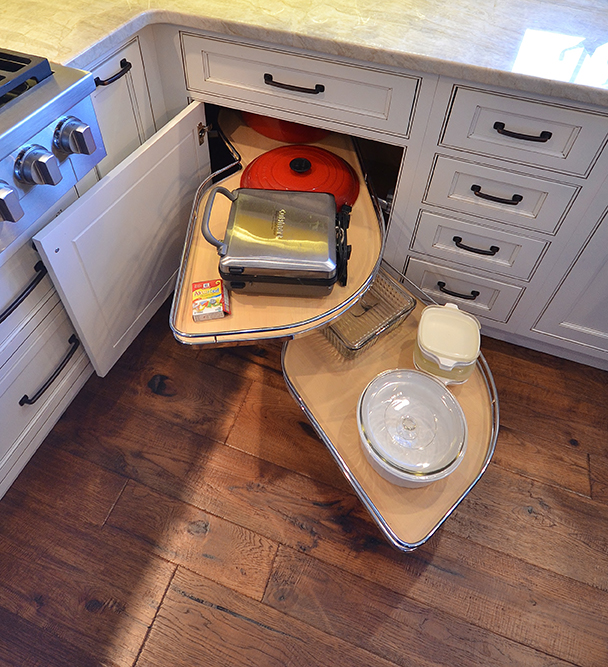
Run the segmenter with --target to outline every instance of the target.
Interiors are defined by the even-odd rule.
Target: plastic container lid
[[[417,334],[417,341],[421,351],[425,356],[438,364],[441,369],[450,370],[455,367],[473,364],[479,355],[480,347],[480,323],[475,317],[459,310],[457,305],[448,303],[443,306],[434,305],[428,306],[422,311]]]
[[[358,419],[361,436],[370,446],[386,467],[420,478],[433,476],[438,479],[452,472],[462,460],[466,449],[467,435],[466,419],[461,407],[449,390],[439,380],[422,372],[411,370],[391,370],[376,376],[365,389],[359,400]]]
[[[290,145],[277,148],[260,155],[247,166],[241,177],[241,187],[256,189],[321,192],[332,194],[336,201],[336,207],[339,211],[343,205],[353,206],[359,194],[359,183],[357,175],[349,164],[339,156],[324,149],[307,145]]]

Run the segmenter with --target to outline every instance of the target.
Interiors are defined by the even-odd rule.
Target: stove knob
[[[30,184],[41,184],[56,185],[62,180],[62,176],[57,159],[51,152],[39,145],[32,145],[26,147],[21,150],[15,162],[14,175],[19,181]]]
[[[6,182],[0,180],[0,221],[16,222],[23,217],[24,212],[20,204],[18,196],[14,189],[9,186]]]
[[[72,116],[69,116],[62,119],[56,127],[54,133],[53,142],[56,148],[66,153],[74,153],[87,155],[91,155],[97,149],[91,129],[87,124]]]

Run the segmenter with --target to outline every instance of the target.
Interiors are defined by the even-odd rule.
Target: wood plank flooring
[[[280,371],[280,344],[217,349],[180,347],[169,332],[167,303],[106,378],[92,377],[0,503],[0,667],[111,667],[362,666],[605,667],[608,663],[608,373],[486,338],[482,348],[494,373],[501,404],[501,429],[495,455],[485,475],[430,542],[408,555],[393,550],[384,540],[287,391]]]

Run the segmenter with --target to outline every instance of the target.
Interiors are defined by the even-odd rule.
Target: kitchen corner
[[[605,402],[608,365],[608,16],[593,0],[466,0],[451,4],[428,0],[303,0],[94,0],[55,6],[36,0],[5,0],[0,9],[0,49],[43,56],[87,82],[89,98],[61,111],[43,130],[0,154],[0,232],[7,230],[30,192],[55,192],[59,197],[0,261],[0,626],[0,664],[138,667],[213,665],[484,666],[604,665],[608,616],[607,475]],[[348,177],[342,218],[335,209],[335,193],[307,191],[297,204],[289,186],[272,199],[243,177],[293,143],[286,157],[289,183],[309,172],[317,156],[331,154]],[[403,299],[402,307],[351,349],[336,333],[352,312],[371,313],[383,288]],[[299,256],[281,254],[289,223],[317,213],[312,198],[328,203],[302,234],[324,271],[302,277]],[[211,318],[200,312],[196,290],[221,281],[227,289]],[[297,142],[253,129],[270,121],[307,131]],[[272,242],[277,255],[259,260],[259,240]],[[498,391],[505,391],[504,428],[499,435]],[[230,172],[221,159],[240,159],[245,170]]]

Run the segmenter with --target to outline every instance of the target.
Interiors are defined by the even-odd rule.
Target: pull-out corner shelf
[[[482,357],[467,384],[452,388],[463,409],[469,426],[467,452],[461,465],[448,478],[418,489],[404,488],[390,484],[378,475],[367,462],[361,450],[356,421],[356,406],[361,393],[370,380],[382,371],[395,368],[413,368],[412,354],[421,308],[420,304],[398,328],[378,340],[373,347],[354,359],[344,359],[319,330],[352,305],[370,286],[379,267],[384,241],[383,220],[368,191],[351,139],[333,134],[315,144],[342,156],[354,168],[362,185],[358,199],[353,207],[348,235],[352,250],[346,287],[335,286],[330,295],[322,298],[267,296],[231,293],[232,313],[223,319],[193,322],[191,308],[191,283],[219,277],[217,251],[201,235],[201,216],[206,194],[195,205],[188,231],[171,314],[171,327],[177,340],[187,344],[244,344],[271,338],[286,338],[282,358],[284,377],[290,390],[378,526],[391,544],[403,551],[411,551],[429,539],[467,494],[486,469],[494,450],[498,427],[498,403],[492,376]],[[242,157],[244,166],[260,154],[282,144],[256,134],[241,122],[236,112],[227,112],[223,130]],[[227,199],[221,198],[213,208],[210,224],[212,233],[222,239],[229,212]],[[234,189],[240,186],[240,172],[221,182],[227,189]]]
[[[487,468],[494,451],[498,430],[498,401],[491,373],[484,359],[480,357],[473,375],[465,384],[449,387],[464,410],[468,428],[468,446],[462,464],[447,478],[419,488],[403,488],[385,481],[368,463],[361,449],[356,417],[358,399],[367,384],[378,374],[389,369],[414,369],[412,359],[417,327],[422,307],[420,303],[414,312],[394,331],[379,339],[373,347],[353,359],[345,359],[321,333],[316,331],[285,343],[282,358],[284,376],[290,391],[309,419],[380,530],[392,545],[401,551],[411,551],[429,539],[465,497]]]
[[[348,280],[346,286],[335,285],[331,293],[321,298],[258,295],[230,292],[232,313],[224,318],[199,322],[193,322],[191,306],[193,283],[219,277],[217,249],[204,239],[201,232],[201,218],[209,191],[203,194],[191,218],[177,283],[171,317],[171,326],[176,339],[185,344],[237,344],[272,338],[289,338],[322,326],[336,317],[345,310],[369,287],[378,268],[383,249],[384,233],[382,217],[369,192],[351,138],[342,135],[332,134],[312,145],[326,149],[346,160],[354,168],[360,183],[360,193],[352,208],[347,242],[353,247],[348,266]],[[242,157],[244,167],[261,154],[285,144],[260,135],[242,123],[237,112],[225,110],[220,120],[223,132]],[[229,215],[230,202],[223,197],[215,200],[210,220],[211,232],[219,239],[223,239]],[[242,171],[223,179],[222,185],[230,191],[239,187]]]

